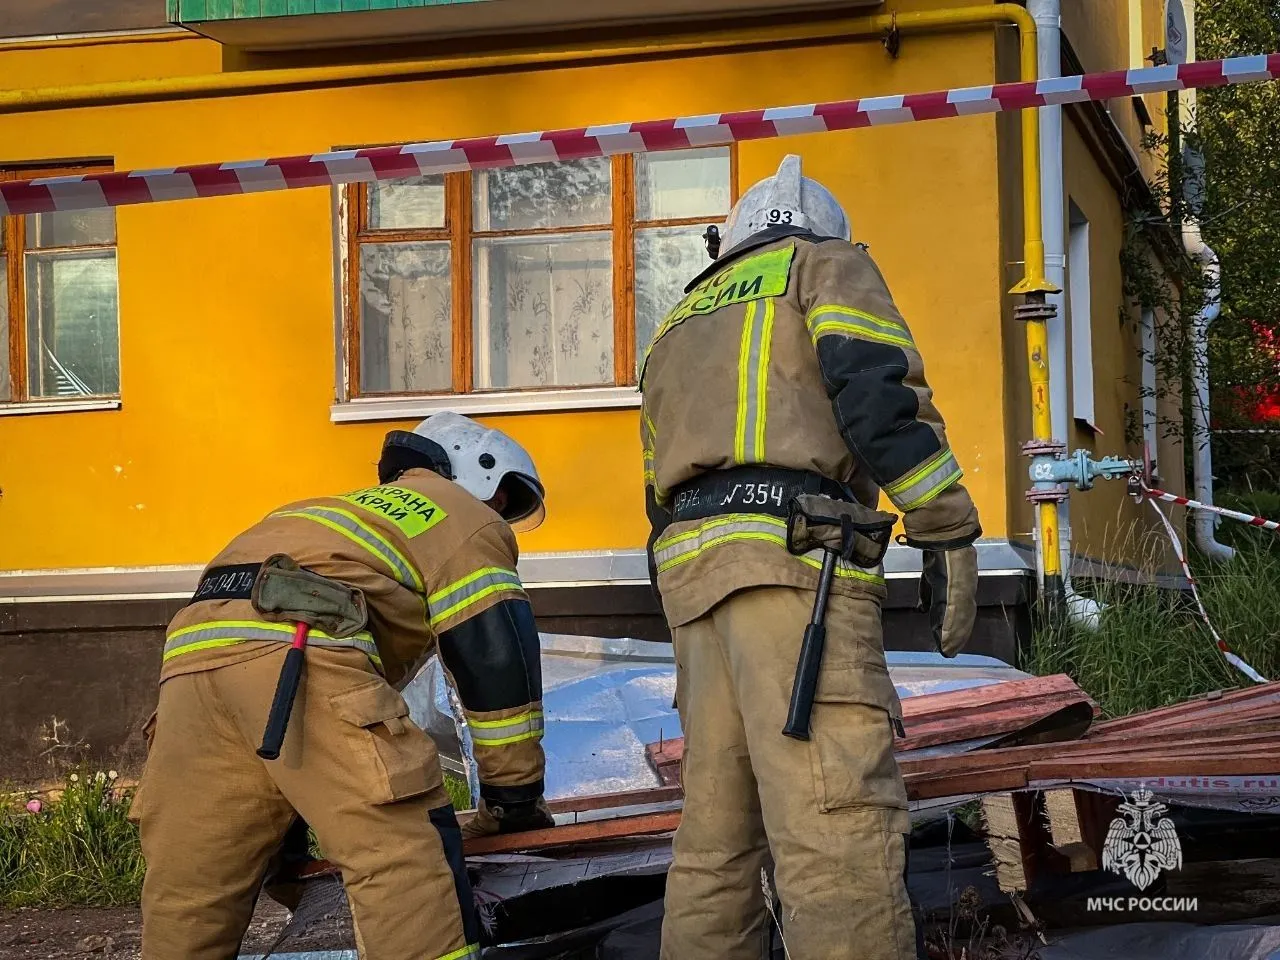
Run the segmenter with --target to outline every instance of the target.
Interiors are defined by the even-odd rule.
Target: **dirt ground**
[[[109,958],[113,960],[140,960],[141,918],[140,909],[134,908],[76,908],[61,910],[27,909],[16,911],[0,911],[0,958],[7,960],[83,960],[87,958]],[[259,904],[241,952],[250,956],[259,955],[271,945],[289,916],[284,908],[265,898]],[[321,923],[304,937],[291,939],[281,946],[281,953],[320,949],[355,949],[350,935],[330,924]]]

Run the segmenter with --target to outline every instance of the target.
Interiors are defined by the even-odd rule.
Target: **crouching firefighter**
[[[674,639],[678,703],[684,735],[684,808],[667,885],[662,960],[756,960],[766,930],[760,871],[772,861],[788,953],[799,960],[907,960],[917,955],[917,939],[905,884],[907,796],[892,748],[902,711],[882,651],[881,604],[886,595],[881,562],[896,516],[874,510],[882,491],[902,515],[906,544],[923,551],[922,599],[941,653],[953,657],[967,641],[975,615],[977,516],[932,397],[913,337],[866,248],[851,243],[849,220],[829,190],[801,174],[799,157],[788,156],[775,175],[750,188],[724,225],[723,250],[658,326],[641,375],[646,494],[652,526],[649,562]]]
[[[313,828],[325,855],[342,873],[361,957],[373,960],[458,960],[480,956],[478,925],[462,854],[462,839],[432,741],[411,719],[400,690],[428,655],[438,650],[471,724],[481,787],[480,811],[468,828],[472,834],[551,826],[544,800],[540,653],[532,611],[516,572],[517,548],[514,532],[542,522],[544,490],[530,457],[513,439],[453,413],[439,413],[409,432],[390,432],[382,450],[376,487],[282,506],[232,541],[205,570],[193,600],[176,615],[167,632],[157,711],[146,727],[149,759],[130,815],[139,821],[147,870],[143,892],[143,957],[147,960],[227,960],[236,957],[267,868],[299,817]],[[289,659],[302,660],[299,684]]]

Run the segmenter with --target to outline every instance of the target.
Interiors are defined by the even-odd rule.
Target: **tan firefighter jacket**
[[[286,553],[304,568],[363,591],[369,610],[368,629],[354,637],[335,641],[313,628],[307,644],[313,647],[339,646],[360,648],[392,686],[403,687],[423,661],[437,649],[458,691],[472,733],[483,796],[490,801],[511,803],[542,796],[543,770],[540,648],[532,611],[516,571],[518,549],[513,531],[497,514],[454,483],[426,469],[412,469],[390,484],[283,506],[234,539],[207,567],[192,602],[178,613],[168,627],[161,678],[220,667],[272,653],[293,639],[291,625],[264,621],[248,599],[218,597],[246,592],[258,565],[273,554]],[[408,716],[402,697],[393,697],[386,708]],[[364,718],[363,722],[393,719],[389,716]]]
[[[774,227],[755,235],[716,261],[686,288],[686,295],[659,325],[640,376],[643,399],[641,423],[647,501],[654,530],[650,543],[651,564],[671,627],[700,617],[735,590],[772,583],[815,589],[822,554],[790,555],[785,547],[785,507],[775,489],[764,483],[726,491],[720,515],[672,523],[673,505],[696,477],[703,484],[713,472],[758,465],[804,471],[847,485],[847,494],[871,507],[881,489],[902,513],[909,543],[948,546],[979,535],[977,516],[925,379],[921,357],[880,273],[864,248],[790,227]],[[884,599],[883,571],[840,564],[832,592]]]

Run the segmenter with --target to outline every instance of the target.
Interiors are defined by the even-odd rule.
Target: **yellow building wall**
[[[1133,417],[1141,418],[1142,357],[1135,322],[1138,318],[1124,294],[1121,256],[1125,235],[1125,218],[1117,194],[1094,160],[1074,124],[1064,124],[1064,160],[1066,192],[1089,222],[1090,315],[1095,415],[1096,435],[1073,418],[1068,450],[1088,449],[1095,458],[1112,455],[1142,459],[1142,443],[1131,442]],[[1123,481],[1098,481],[1092,491],[1073,494],[1071,514],[1074,553],[1115,562],[1131,562],[1149,555],[1150,535],[1158,535],[1159,522],[1149,508],[1128,498]],[[1153,453],[1170,490],[1183,491],[1181,443],[1165,435],[1171,418],[1178,418],[1176,398],[1164,397],[1158,405],[1158,444]],[[1068,353],[1069,383],[1074,383],[1074,365]],[[1080,320],[1069,316],[1070,325]]]
[[[1064,224],[1069,223],[1067,200],[1073,200],[1090,222],[1091,318],[1093,349],[1095,419],[1103,434],[1096,436],[1072,422],[1067,450],[1086,448],[1096,457],[1111,455],[1141,458],[1141,445],[1126,444],[1126,417],[1141,414],[1141,372],[1140,339],[1123,292],[1121,256],[1126,226],[1120,199],[1070,117],[1064,116]],[[1147,535],[1158,523],[1151,511],[1126,497],[1124,483],[1099,481],[1090,492],[1071,491],[1072,548],[1076,554],[1127,564],[1146,556]],[[1086,0],[1063,4],[1063,30],[1088,72],[1130,68],[1129,14],[1141,7],[1144,52],[1161,45],[1163,0]],[[1019,297],[1005,300],[1004,329],[1006,384],[1009,537],[1030,543],[1035,517],[1024,496],[1030,484],[1026,460],[1017,451],[1032,434],[1023,324],[1012,316]],[[1002,216],[1007,288],[1019,277],[1022,234],[1020,196],[1016,179],[1021,159],[1018,125],[1012,115],[999,126]],[[1141,149],[1143,129],[1129,99],[1111,101],[1109,111],[1129,141],[1146,176],[1153,175],[1158,157]],[[1181,491],[1181,442],[1161,432],[1156,455],[1169,488]],[[1178,398],[1165,396],[1158,401],[1158,416],[1166,425],[1178,417]],[[1155,130],[1166,129],[1162,96],[1150,98]],[[1015,50],[1002,50],[1002,70],[1010,72]],[[1069,352],[1067,397],[1070,404],[1073,371]],[[1130,322],[1121,326],[1122,309]]]
[[[143,205],[118,210],[122,410],[0,418],[0,568],[12,570],[203,563],[233,534],[282,502],[369,483],[387,423],[332,424],[328,416],[335,389],[333,194],[313,189],[250,196]],[[472,136],[989,83],[994,66],[991,32],[964,36],[908,37],[899,60],[889,60],[878,41],[715,56],[458,77],[445,80],[0,117],[6,161],[108,156],[120,170],[311,152],[333,146]],[[858,239],[868,241],[914,331],[989,537],[1005,534],[1007,453],[1001,351],[1002,276],[995,118],[976,117],[742,145],[740,184],[772,172],[784,152],[793,151],[845,201]],[[636,412],[622,411],[496,416],[488,421],[520,439],[536,458],[548,489],[548,521],[521,541],[524,551],[636,548],[646,541]],[[63,52],[0,50],[0,76],[25,86],[208,70],[217,47],[201,41],[80,47],[73,78]]]
[[[1087,73],[1153,66],[1147,59],[1154,48],[1164,48],[1164,0],[1065,0],[1062,4],[1062,28]],[[1141,97],[1153,123],[1144,128],[1131,98],[1116,99],[1108,104],[1111,115],[1138,158],[1144,174],[1149,179],[1155,175],[1162,153],[1144,147],[1144,137],[1151,133],[1162,135],[1168,130],[1165,94],[1148,94]],[[1183,0],[1188,18],[1192,16],[1193,0]]]

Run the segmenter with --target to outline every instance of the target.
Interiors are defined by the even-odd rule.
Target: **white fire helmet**
[[[808,230],[820,236],[851,240],[851,229],[848,217],[837,199],[827,188],[817,181],[802,175],[801,158],[791,153],[783,159],[775,175],[757,182],[740,198],[727,219],[722,240],[722,250],[726,253],[752,235],[773,226],[792,226]]]
[[[411,434],[437,445],[447,458],[452,479],[480,501],[490,501],[501,488],[506,493],[507,503],[501,512],[503,517],[515,530],[528,531],[540,525],[545,516],[545,490],[532,459],[526,450],[513,439],[500,431],[487,428],[467,417],[448,411],[432,415],[417,425]]]

